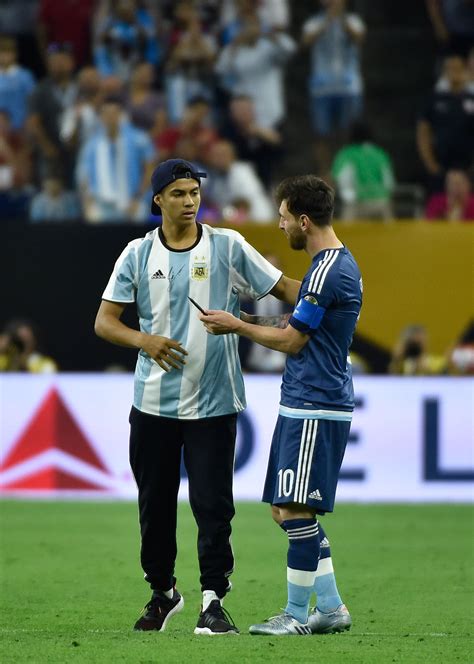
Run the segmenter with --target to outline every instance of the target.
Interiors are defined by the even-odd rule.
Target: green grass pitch
[[[236,561],[234,587],[225,604],[242,632],[238,637],[193,636],[200,600],[194,524],[188,505],[180,505],[179,522],[178,586],[185,599],[185,610],[171,620],[165,633],[134,633],[131,628],[149,594],[138,563],[138,530],[136,506],[132,503],[21,502],[3,501],[1,508],[1,585],[0,662],[7,663],[121,662],[142,664],[183,662],[230,663],[278,662],[314,664],[408,662],[474,663],[472,633],[473,615],[473,511],[471,506],[402,506],[338,505],[335,514],[322,519],[331,541],[339,588],[353,616],[353,629],[346,634],[323,636],[266,638],[247,635],[248,625],[278,612],[286,600],[286,543],[284,534],[272,523],[267,506],[250,503],[238,503],[233,538]]]

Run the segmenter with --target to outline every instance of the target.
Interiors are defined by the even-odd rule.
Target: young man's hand
[[[181,346],[180,342],[162,336],[154,335],[147,335],[142,345],[142,349],[164,370],[168,372],[172,368],[180,369],[186,363],[184,356],[188,354],[186,350]]]

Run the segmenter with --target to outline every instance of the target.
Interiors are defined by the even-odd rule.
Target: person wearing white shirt
[[[224,86],[233,95],[248,95],[255,103],[256,121],[260,126],[274,128],[285,118],[285,101],[283,81],[284,66],[296,50],[296,43],[290,36],[282,32],[263,34],[258,18],[254,17],[246,20],[241,29],[231,43],[224,47],[216,64],[216,70]]]
[[[209,150],[207,161],[212,171],[212,175],[204,193],[207,203],[218,207],[222,211],[228,206],[233,205],[234,201],[244,199],[248,201],[250,218],[256,222],[267,222],[272,220],[275,216],[274,210],[271,201],[255,171],[249,163],[237,160],[234,147],[229,141],[221,140],[214,143]]]

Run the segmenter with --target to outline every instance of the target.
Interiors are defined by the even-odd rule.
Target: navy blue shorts
[[[293,502],[305,504],[321,513],[333,511],[338,478],[350,430],[350,421],[341,421],[321,419],[298,419],[279,415],[273,436],[262,501],[275,505]]]

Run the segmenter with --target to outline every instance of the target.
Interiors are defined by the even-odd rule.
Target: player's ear
[[[153,197],[153,201],[159,206],[160,206],[160,202],[161,196],[160,194],[157,194]]]
[[[300,215],[299,219],[301,230],[307,230],[307,229],[309,225],[310,221],[307,215],[303,214],[301,215]]]

